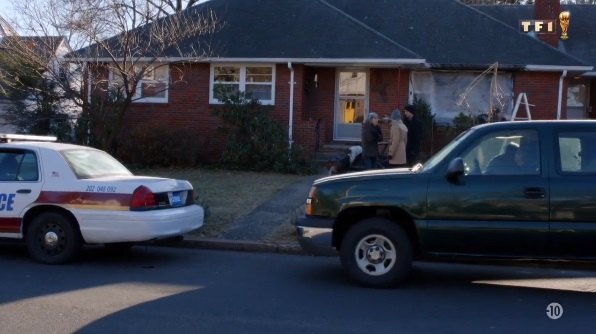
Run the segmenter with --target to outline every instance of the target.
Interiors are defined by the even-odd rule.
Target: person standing
[[[414,106],[412,105],[408,105],[404,107],[404,112],[405,118],[404,122],[408,130],[407,134],[406,157],[407,161],[407,165],[411,167],[417,163],[420,150],[420,144],[422,132],[422,126],[420,121],[416,118]]]
[[[405,167],[407,163],[406,152],[406,146],[408,134],[408,130],[405,124],[403,123],[399,109],[395,109],[391,115],[390,142],[388,152],[389,159],[389,163],[390,167]]]
[[[365,169],[371,169],[376,167],[377,158],[379,154],[378,143],[383,140],[382,131],[378,124],[379,121],[377,113],[371,112],[367,115],[367,119],[364,123],[362,129],[362,157]]]

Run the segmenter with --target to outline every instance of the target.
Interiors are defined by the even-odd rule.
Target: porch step
[[[331,143],[324,144],[316,154],[314,160],[318,162],[325,162],[339,158],[345,155],[348,148],[355,145],[361,144],[357,142],[333,142]]]

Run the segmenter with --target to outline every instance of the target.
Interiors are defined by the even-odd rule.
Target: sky
[[[11,1],[15,1],[13,0],[0,0],[0,12],[3,17],[6,16],[7,10],[13,7],[10,5]]]
[[[0,15],[6,20],[11,23],[12,23],[14,18],[13,15],[14,15],[12,9],[13,7],[11,3],[15,1],[16,0],[0,0]],[[210,0],[200,0],[199,3],[205,2]]]

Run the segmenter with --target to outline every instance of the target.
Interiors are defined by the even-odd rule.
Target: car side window
[[[39,178],[37,158],[33,152],[26,152],[24,155],[18,172],[17,179],[21,181],[37,181]]]
[[[0,152],[0,181],[16,181],[18,171],[23,155],[21,152],[7,151],[5,152]]]
[[[558,136],[558,147],[559,155],[558,170],[563,173],[596,173],[596,148],[593,144],[596,139],[596,134],[589,132],[561,132]]]
[[[535,130],[516,130],[514,131],[500,131],[491,133],[481,138],[472,144],[462,155],[466,168],[466,175],[533,175],[540,174],[540,150],[538,134]]]
[[[0,151],[0,181],[36,181],[39,179],[38,164],[37,159],[34,153],[29,151],[22,151]]]

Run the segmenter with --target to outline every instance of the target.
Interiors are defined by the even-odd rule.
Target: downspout
[[[398,68],[398,72],[397,89],[397,93],[396,91],[397,99],[397,107],[399,108],[403,108],[403,106],[401,106],[399,96],[400,98],[400,90],[401,72],[401,68],[402,67]]]
[[[562,102],[563,84],[564,78],[565,78],[567,74],[567,70],[563,70],[562,74],[560,78],[559,85],[558,99],[557,114],[557,120],[561,119],[562,107]]]
[[[290,154],[292,146],[293,142],[293,116],[294,110],[293,106],[294,102],[294,84],[295,86],[294,77],[295,73],[291,63],[289,60],[288,64],[288,68],[290,71],[290,83],[289,81],[290,89],[289,114],[288,137],[289,151]]]

